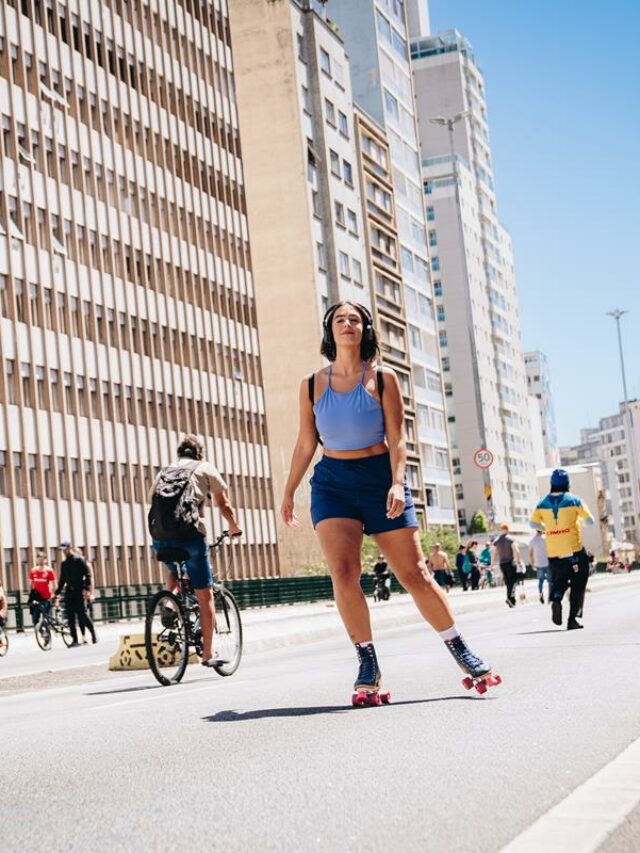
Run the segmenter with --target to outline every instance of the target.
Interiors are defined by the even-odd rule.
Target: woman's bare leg
[[[360,585],[361,561],[361,550],[363,534],[361,522],[353,519],[331,518],[319,522],[315,528],[331,574],[336,604],[352,643],[364,643],[372,640],[371,626],[368,606]]]
[[[454,619],[445,594],[438,584],[434,582],[428,570],[420,542],[418,531],[413,527],[400,529],[374,535],[376,543],[384,554],[398,580],[413,598],[421,614],[437,632],[453,627]]]

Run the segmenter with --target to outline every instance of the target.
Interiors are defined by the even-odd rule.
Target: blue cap
[[[570,483],[570,478],[568,472],[564,469],[560,468],[554,470],[551,475],[550,481],[551,489],[559,489],[568,487]]]
[[[63,541],[62,541],[59,547],[62,551],[71,547],[71,542],[67,540]]]

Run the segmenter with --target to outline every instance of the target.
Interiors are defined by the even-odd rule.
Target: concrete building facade
[[[539,351],[525,352],[525,366],[528,392],[537,402],[540,414],[540,419],[545,465],[539,467],[557,467],[560,461],[560,457],[557,440],[555,414],[549,366],[546,355]]]
[[[302,378],[323,366],[320,350],[323,316],[328,306],[344,298],[372,307],[348,58],[341,37],[326,16],[323,4],[300,0],[277,3],[235,0],[230,10],[250,232],[261,338],[264,381],[275,492],[281,498],[298,429],[298,392]],[[298,488],[296,509],[301,525],[293,532],[277,521],[283,573],[294,573],[305,565],[316,563],[322,557],[309,518],[310,492],[307,477]]]
[[[625,429],[625,404],[621,402],[619,412],[600,419],[597,427],[580,430],[580,441],[577,445],[560,448],[561,464],[566,465],[593,463],[599,463],[602,470],[603,487],[607,494],[607,513],[610,517],[615,540],[620,543],[627,542],[640,545],[640,528],[634,502],[634,487],[636,503],[638,498],[639,484],[633,482],[629,443]],[[640,458],[640,400],[634,400],[629,403],[633,420],[634,428],[632,432],[636,459]]]
[[[463,529],[480,508],[496,523],[508,520],[516,531],[525,530],[537,490],[533,460],[533,449],[511,238],[498,220],[483,78],[468,41],[455,30],[411,40],[412,64],[419,124],[426,209],[439,334],[459,519]],[[481,471],[474,462],[476,451],[487,447],[493,455],[493,465]]]
[[[396,0],[328,0],[326,7],[330,17],[338,27],[348,54],[354,102],[386,130],[390,150],[404,300],[408,326],[413,388],[416,408],[418,441],[425,489],[427,523],[456,526],[457,522],[450,464],[449,446],[438,336],[436,324],[423,197],[413,84],[409,56],[407,22],[405,4]]]
[[[181,432],[200,433],[208,456],[226,477],[246,536],[231,557],[230,577],[271,576],[278,572],[275,519],[241,157],[226,3],[104,2],[45,3],[40,0],[11,0],[0,5],[0,108],[2,112],[0,222],[0,541],[4,588],[23,588],[36,551],[53,551],[62,539],[71,539],[95,565],[97,584],[132,584],[161,579],[163,570],[151,557],[146,526],[146,494],[156,470],[173,459]],[[212,510],[207,517],[214,532],[221,531],[222,518]]]

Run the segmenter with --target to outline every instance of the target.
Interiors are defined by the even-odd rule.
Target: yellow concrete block
[[[146,652],[145,638],[144,634],[135,634],[131,635],[121,635],[118,649],[110,658],[108,667],[109,671],[124,671],[149,669],[149,665]],[[198,658],[193,650],[189,656],[189,663],[197,663]]]

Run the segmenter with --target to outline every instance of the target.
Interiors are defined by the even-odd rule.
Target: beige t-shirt
[[[204,517],[204,506],[208,497],[217,493],[227,490],[227,484],[215,466],[207,461],[200,461],[192,474],[192,480],[200,517],[198,525],[198,530],[202,535],[207,536],[207,529]],[[179,466],[192,466],[195,461],[187,457],[181,457],[172,465]],[[149,495],[150,502],[158,479],[157,476]]]

